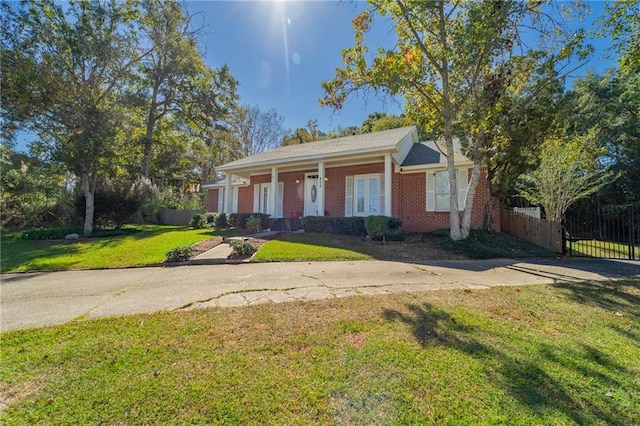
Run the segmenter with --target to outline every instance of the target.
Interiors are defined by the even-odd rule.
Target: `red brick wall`
[[[325,189],[325,214],[331,216],[344,216],[345,212],[345,180],[347,176],[365,174],[384,173],[384,163],[377,163],[375,164],[367,164],[335,168],[327,168],[324,173],[328,179]]]
[[[425,171],[407,174],[392,174],[392,216],[400,218],[403,222],[403,229],[407,232],[428,232],[438,229],[449,228],[449,212],[426,212],[426,178]],[[325,214],[331,216],[344,216],[345,180],[347,176],[378,173],[384,173],[384,163],[378,163],[325,169],[325,175],[328,179],[325,183]],[[288,218],[294,212],[304,213],[304,173],[316,173],[317,169],[294,172],[279,173],[278,181],[284,183],[283,206],[283,215]],[[471,224],[472,228],[478,228],[483,226],[487,190],[486,175],[483,173],[476,189]],[[249,186],[239,188],[238,212],[253,213],[253,185],[270,182],[270,174],[251,177]],[[492,229],[499,231],[499,203],[493,200],[491,209],[494,219]],[[207,209],[217,205],[217,190],[209,190],[207,200]],[[297,178],[300,182],[296,183]]]
[[[206,198],[205,207],[207,212],[218,212],[218,197],[219,189],[208,189],[206,194]]]
[[[450,219],[449,212],[426,212],[426,175],[424,171],[415,173],[398,175],[398,182],[394,182],[394,205],[392,209],[393,216],[400,218],[403,222],[403,229],[407,232],[427,232],[450,227]],[[484,223],[484,212],[488,190],[485,171],[482,172],[474,196],[471,223],[471,228],[481,228]],[[495,219],[492,224],[492,228],[495,232],[500,230],[499,207],[497,200],[492,199],[490,206],[492,215]],[[469,169],[469,179],[471,175],[471,169]]]

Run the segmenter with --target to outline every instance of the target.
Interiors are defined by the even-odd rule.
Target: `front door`
[[[318,205],[318,195],[319,191],[318,184],[318,175],[309,173],[305,175],[305,189],[304,212],[304,216],[319,216]]]

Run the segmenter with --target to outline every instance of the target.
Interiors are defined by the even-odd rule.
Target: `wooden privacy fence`
[[[198,213],[203,213],[206,211],[203,209],[185,210],[180,210],[172,209],[161,207],[158,213],[160,223],[166,225],[188,226],[193,216]]]
[[[510,234],[551,251],[558,253],[563,253],[562,228],[561,223],[551,222],[544,219],[539,219],[504,209],[501,213],[501,231]]]

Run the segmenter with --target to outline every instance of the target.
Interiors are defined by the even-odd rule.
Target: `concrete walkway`
[[[181,310],[211,307],[225,307],[293,301],[316,300],[357,295],[467,288],[472,289],[484,289],[495,286],[508,286],[632,277],[640,277],[640,261],[586,260],[522,260],[501,259],[484,261],[438,261],[413,264],[380,261],[289,263],[264,263],[233,265],[195,265],[185,266],[13,274],[0,275],[0,331],[59,324],[78,319],[137,314],[166,310]]]

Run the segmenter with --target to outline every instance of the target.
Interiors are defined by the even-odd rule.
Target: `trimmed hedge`
[[[364,217],[348,217],[326,216],[305,216],[303,219],[303,227],[305,232],[316,233],[332,233],[346,235],[363,236],[367,234],[364,223]]]
[[[246,222],[250,217],[255,216],[260,218],[261,226],[262,230],[270,227],[270,220],[269,222],[270,215],[266,214],[258,213],[228,213],[224,216],[228,227],[246,228]]]
[[[375,240],[400,241],[405,239],[405,235],[401,230],[402,221],[400,219],[386,216],[377,215],[375,216],[369,216],[364,218],[364,223],[368,236]]]

